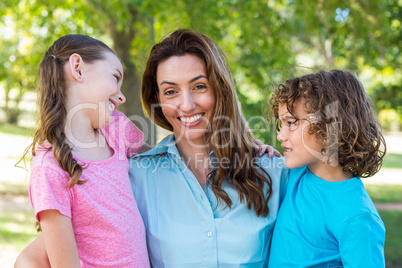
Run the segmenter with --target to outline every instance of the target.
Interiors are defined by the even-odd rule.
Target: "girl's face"
[[[123,104],[126,100],[120,89],[123,81],[123,69],[120,61],[114,53],[106,52],[103,60],[98,60],[93,63],[83,65],[82,72],[82,89],[80,95],[80,103],[88,105],[87,113],[90,118],[94,128],[98,128],[108,124],[109,122],[109,118],[117,108],[119,104]]]
[[[315,170],[323,163],[321,153],[323,146],[317,139],[315,133],[309,134],[310,123],[306,120],[308,116],[307,112],[303,110],[302,102],[300,101],[294,103],[294,113],[297,118],[290,114],[285,103],[279,104],[279,110],[278,112],[281,123],[281,129],[276,138],[281,142],[281,146],[285,149],[284,155],[286,159],[285,162],[286,167],[291,168],[296,168],[304,166],[308,166],[309,170],[315,174]]]
[[[159,99],[159,103],[162,107],[162,111],[165,117],[172,126],[175,136],[177,142],[184,138],[191,144],[204,144],[205,133],[212,116],[215,103],[215,98],[214,93],[209,84],[205,64],[199,57],[189,54],[182,56],[174,56],[160,63],[157,68],[157,79]]]

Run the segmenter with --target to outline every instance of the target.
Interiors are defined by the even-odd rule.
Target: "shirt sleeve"
[[[109,125],[102,128],[102,129],[108,140],[110,146],[119,152],[119,159],[130,157],[138,153],[142,147],[144,139],[143,134],[131,121],[130,119],[126,117],[122,112],[115,111],[112,117]]]
[[[341,230],[339,240],[339,246],[343,267],[372,267],[374,268],[385,267],[384,249],[385,235],[385,228],[381,219],[376,215],[369,213],[365,213],[354,217],[346,222]]]
[[[137,127],[126,117],[125,131],[125,135],[127,143],[127,157],[130,157],[138,153],[139,153],[144,141],[144,137],[143,134],[139,128]]]
[[[29,189],[30,201],[33,208],[34,208],[36,218],[40,223],[39,212],[46,210],[57,210],[64,215],[71,218],[71,195],[70,190],[67,185],[70,178],[46,165],[36,167],[31,174],[31,177]]]

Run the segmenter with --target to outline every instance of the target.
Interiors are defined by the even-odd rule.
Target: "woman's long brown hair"
[[[257,216],[267,216],[269,212],[268,201],[272,194],[272,182],[267,172],[257,164],[256,151],[252,145],[252,137],[240,107],[230,70],[224,54],[215,42],[208,37],[192,30],[181,29],[175,31],[153,47],[147,60],[146,67],[142,78],[141,95],[144,111],[156,124],[172,132],[172,127],[163,114],[158,98],[157,69],[159,63],[173,56],[182,56],[189,54],[196,56],[203,60],[205,64],[209,83],[214,92],[216,103],[211,121],[207,129],[209,146],[215,154],[218,160],[217,166],[209,175],[208,183],[219,201],[223,201],[230,208],[233,202],[222,188],[223,183],[228,179],[238,193],[240,202],[246,201],[248,209],[254,209]],[[263,189],[264,185],[268,185],[266,193]],[[231,163],[228,165],[219,163]]]
[[[64,71],[64,65],[69,61],[69,57],[75,53],[79,54],[86,63],[90,63],[99,60],[104,59],[104,52],[110,52],[115,53],[106,45],[100,41],[85,35],[67,35],[57,39],[46,52],[39,68],[40,82],[40,87],[38,95],[39,109],[40,116],[37,125],[36,131],[34,132],[33,141],[26,149],[24,153],[23,158],[31,151],[34,156],[38,147],[45,142],[51,146],[41,146],[41,149],[47,148],[52,151],[58,163],[63,170],[67,171],[71,178],[68,184],[70,188],[77,184],[82,184],[86,182],[80,179],[82,173],[83,167],[72,157],[71,148],[66,142],[66,135],[64,131],[67,113],[65,106],[67,93],[67,88]]]

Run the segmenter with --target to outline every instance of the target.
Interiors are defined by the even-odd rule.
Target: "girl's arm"
[[[26,267],[35,268],[50,268],[49,260],[46,252],[44,240],[42,234],[41,234],[23,250],[17,258],[13,268],[28,268]]]
[[[43,234],[44,243],[51,267],[80,267],[80,263],[74,234],[70,218],[61,214],[58,210],[44,210],[39,213],[41,227]]]

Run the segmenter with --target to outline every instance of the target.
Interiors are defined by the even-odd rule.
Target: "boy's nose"
[[[285,132],[284,129],[285,128],[280,128],[282,129],[278,132],[277,137],[278,141],[283,142],[286,140],[286,136],[284,132]]]

